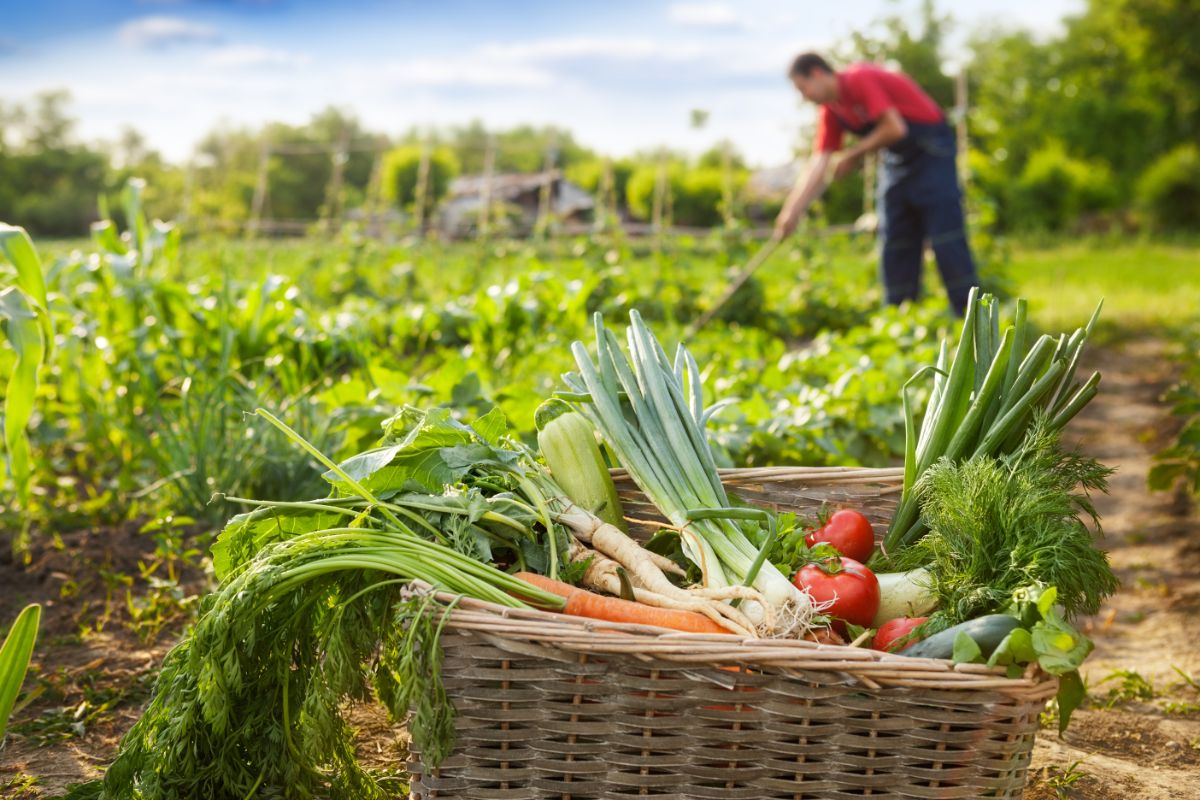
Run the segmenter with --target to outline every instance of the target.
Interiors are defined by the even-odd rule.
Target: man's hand
[[[839,180],[844,178],[856,171],[862,162],[863,158],[862,154],[850,154],[848,153],[838,160],[835,166],[833,175],[835,180]]]
[[[798,225],[800,215],[785,205],[777,217],[774,228],[774,234],[776,238],[781,239],[786,238],[792,234]]]

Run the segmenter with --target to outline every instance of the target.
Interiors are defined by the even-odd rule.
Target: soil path
[[[1178,427],[1161,399],[1175,372],[1169,349],[1160,339],[1138,337],[1093,353],[1091,368],[1103,372],[1102,391],[1067,431],[1086,453],[1117,469],[1107,496],[1096,498],[1105,533],[1102,541],[1123,587],[1085,627],[1097,646],[1083,670],[1089,691],[1089,706],[1077,712],[1063,739],[1047,728],[1039,736],[1033,758],[1034,775],[1025,799],[1056,797],[1153,800],[1200,798],[1200,690],[1187,684],[1177,670],[1200,678],[1200,638],[1195,631],[1200,612],[1200,519],[1185,493],[1148,493],[1146,479],[1154,457]]]

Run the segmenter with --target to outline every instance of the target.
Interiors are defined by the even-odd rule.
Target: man
[[[795,59],[788,74],[798,91],[809,101],[820,105],[817,134],[806,172],[789,195],[776,221],[776,234],[782,238],[792,233],[810,205],[824,193],[829,162],[842,145],[845,131],[857,135],[857,143],[843,151],[833,170],[834,179],[844,178],[858,167],[866,153],[881,151],[878,202],[880,221],[881,268],[887,303],[894,304],[916,299],[920,293],[924,240],[930,241],[951,305],[960,316],[964,312],[969,291],[978,281],[965,230],[960,188],[956,176],[956,139],[939,106],[908,76],[868,64],[856,64],[836,73],[820,55],[806,52]]]

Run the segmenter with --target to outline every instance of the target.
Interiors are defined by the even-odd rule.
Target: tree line
[[[736,149],[723,142],[696,159],[664,149],[611,160],[580,144],[567,129],[527,125],[493,132],[479,122],[431,132],[414,129],[393,138],[366,129],[352,113],[330,107],[302,126],[273,123],[258,129],[219,127],[202,138],[190,167],[168,163],[131,128],[109,143],[89,144],[79,141],[65,92],[50,92],[25,105],[0,104],[0,219],[25,226],[38,235],[80,235],[95,216],[98,195],[115,194],[131,174],[147,178],[147,208],[163,218],[193,217],[233,230],[249,218],[259,182],[264,140],[277,149],[266,163],[266,214],[275,219],[312,220],[329,212],[333,145],[349,143],[342,169],[340,208],[354,208],[374,199],[405,210],[414,205],[422,160],[428,165],[425,201],[434,206],[455,175],[483,173],[490,150],[494,172],[536,172],[550,161],[587,190],[605,189],[627,215],[648,220],[656,192],[666,192],[672,223],[708,227],[752,211],[769,218],[771,201],[751,205],[743,190],[750,173]],[[1200,52],[1200,4],[1185,0],[1089,0],[1082,12],[1065,20],[1060,34],[1042,38],[1016,25],[975,32],[966,45],[970,143],[966,174],[972,206],[998,231],[1056,231],[1103,228],[1191,229],[1200,224]],[[912,75],[944,107],[954,106],[954,76],[947,71],[947,37],[954,23],[925,0],[914,23],[893,14],[876,21],[833,50],[836,63],[867,60],[892,63]],[[849,180],[833,185],[820,210],[830,222],[852,221],[862,210],[863,181]],[[781,77],[780,114],[791,113],[789,90]],[[812,131],[801,132],[796,155],[802,155]]]

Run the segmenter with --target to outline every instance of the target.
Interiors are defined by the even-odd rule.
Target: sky
[[[754,164],[779,164],[791,158],[800,127],[812,117],[784,76],[791,57],[800,50],[828,48],[886,14],[916,15],[918,0],[687,1],[459,0],[318,2],[314,0],[0,0],[0,104],[27,103],[40,91],[65,88],[71,94],[70,113],[79,119],[78,135],[86,141],[114,140],[126,125],[137,129],[154,149],[176,163],[189,159],[196,142],[217,125],[254,126],[276,120],[299,125],[330,104],[357,114],[369,129],[397,135],[416,126],[451,126],[478,119],[496,129],[523,123],[559,125],[570,129],[581,143],[613,156],[664,145],[697,153],[726,137]],[[940,0],[939,9],[952,9],[957,43],[974,29],[1005,24],[1052,36],[1064,16],[1082,10],[1082,0]],[[708,121],[700,131],[691,126],[692,109],[708,111]]]

